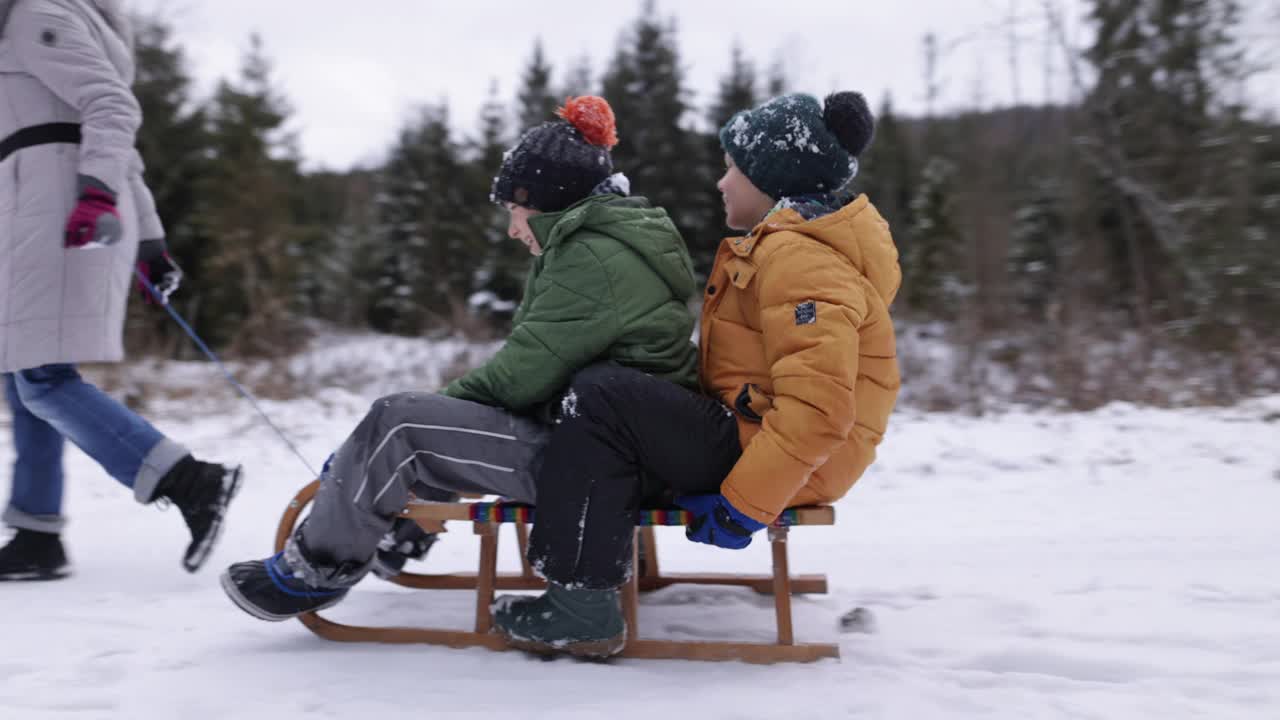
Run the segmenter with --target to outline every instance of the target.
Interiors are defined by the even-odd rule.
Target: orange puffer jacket
[[[761,522],[770,523],[787,506],[830,503],[844,496],[873,460],[900,387],[894,330],[888,309],[901,283],[898,253],[886,222],[863,194],[835,213],[807,221],[792,208],[774,211],[750,235],[723,240],[706,291],[701,328],[701,380],[705,391],[735,410],[744,453],[720,489],[737,509]]]

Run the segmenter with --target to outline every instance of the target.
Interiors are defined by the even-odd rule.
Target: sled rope
[[[241,394],[274,432],[302,463],[313,477],[319,476],[296,446],[269,417],[252,394],[236,380],[230,371],[225,365],[172,306],[167,297],[156,288],[142,271],[135,268],[135,275],[154,300],[166,309],[169,314],[204,354],[216,365],[230,385]]]

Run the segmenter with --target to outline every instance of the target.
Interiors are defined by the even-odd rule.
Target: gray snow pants
[[[408,501],[410,491],[422,499],[450,501],[459,493],[495,494],[528,504],[535,501],[534,478],[552,428],[534,420],[497,408],[432,393],[409,392],[377,399],[368,413],[327,464],[311,513],[298,532],[305,551],[293,544],[286,552],[293,569],[305,578],[324,576],[324,585],[352,585],[366,573],[379,542]]]

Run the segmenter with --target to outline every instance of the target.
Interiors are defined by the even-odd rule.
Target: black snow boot
[[[70,574],[70,567],[58,534],[46,533],[22,529],[18,529],[10,542],[0,549],[0,581],[24,581],[51,580],[65,577]]]
[[[372,569],[375,575],[386,580],[391,580],[400,574],[408,560],[422,560],[438,538],[437,533],[428,533],[412,520],[404,518],[397,518],[392,528],[379,542]]]
[[[178,462],[159,482],[153,500],[170,502],[178,507],[191,532],[192,540],[184,554],[183,565],[188,572],[196,572],[208,558],[220,535],[227,507],[239,489],[241,481],[241,468],[225,466],[199,461],[188,455]]]
[[[572,589],[550,582],[547,591],[542,596],[503,596],[498,598],[492,608],[494,626],[504,635],[511,646],[539,654],[566,654],[593,659],[605,659],[622,651],[626,643],[627,631],[620,604],[619,592],[615,590]]]
[[[274,622],[284,621],[306,613],[326,609],[340,602],[363,573],[363,565],[354,563],[343,563],[336,565],[319,565],[311,556],[300,535],[295,535],[286,549],[267,558],[236,563],[228,567],[221,577],[221,585],[228,597],[245,612],[259,619]]]

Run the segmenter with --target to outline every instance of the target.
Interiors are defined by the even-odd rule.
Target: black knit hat
[[[840,92],[827,97],[823,106],[811,95],[795,94],[778,97],[756,108],[737,113],[720,131],[720,142],[735,164],[758,189],[775,199],[836,191],[849,182],[857,172],[857,158],[870,144],[874,131],[874,119],[863,96],[855,92]]]
[[[496,203],[509,202],[542,212],[555,212],[566,208],[589,195],[593,189],[614,172],[610,150],[617,142],[613,112],[605,100],[594,95],[568,99],[564,107],[557,111],[561,119],[543,123],[525,132],[515,147],[505,154],[503,164],[493,183],[491,198]]]

